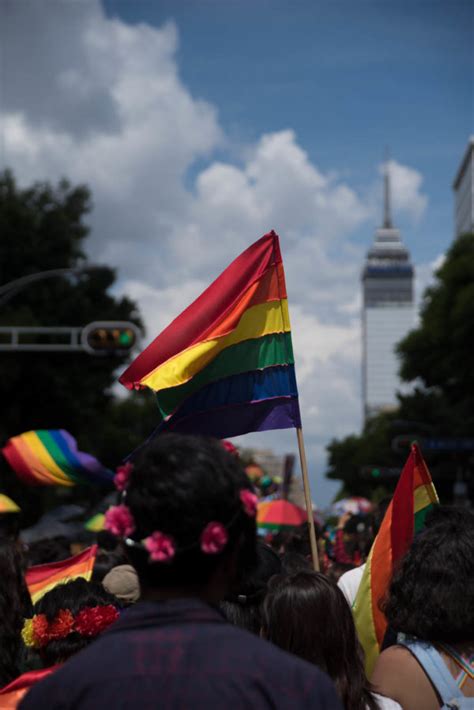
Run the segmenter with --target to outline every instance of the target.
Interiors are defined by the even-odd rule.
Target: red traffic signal
[[[81,343],[85,351],[93,355],[125,355],[131,351],[139,339],[140,333],[138,328],[134,323],[125,321],[97,321],[91,323],[84,327],[81,336]]]

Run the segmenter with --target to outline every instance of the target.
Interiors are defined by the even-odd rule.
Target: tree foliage
[[[124,368],[126,358],[118,356],[94,357],[82,352],[5,352],[0,352],[0,395],[3,411],[0,423],[0,441],[2,445],[9,437],[30,429],[45,428],[65,428],[78,439],[80,447],[104,459],[105,465],[114,466],[149,435],[154,425],[154,402],[136,397],[117,402],[112,393],[117,371]],[[56,186],[40,182],[27,189],[20,189],[10,172],[4,172],[0,178],[0,286],[30,274],[58,268],[76,268],[86,264],[85,242],[88,232],[86,217],[91,208],[91,196],[86,186],[71,186],[65,179]],[[12,298],[0,306],[0,326],[83,326],[94,320],[129,320],[143,327],[136,304],[127,297],[117,298],[109,292],[115,281],[115,271],[107,265],[72,276],[64,276],[35,282],[14,293]]]
[[[331,442],[328,447],[329,459],[328,477],[343,481],[343,493],[371,495],[380,482],[361,477],[362,466],[371,465],[401,468],[407,453],[394,452],[390,442],[401,433],[420,437],[472,437],[474,430],[474,372],[471,353],[474,347],[474,234],[460,236],[452,245],[441,267],[437,272],[434,285],[428,288],[424,294],[419,327],[411,331],[397,346],[401,364],[401,378],[415,386],[409,395],[399,395],[399,406],[396,412],[381,414],[366,422],[362,433]],[[472,457],[469,452],[441,453],[425,455],[443,499],[451,498],[456,472],[472,469]],[[395,485],[395,480],[382,482],[388,491]]]

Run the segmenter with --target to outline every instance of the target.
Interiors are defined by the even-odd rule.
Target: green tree
[[[457,239],[448,251],[444,263],[436,274],[435,282],[424,294],[419,327],[410,332],[397,348],[401,364],[400,374],[403,380],[414,383],[414,390],[408,395],[399,395],[399,406],[396,412],[381,414],[367,421],[361,434],[331,441],[328,447],[329,460],[328,477],[343,481],[342,493],[372,495],[382,482],[387,491],[392,490],[396,481],[383,481],[361,477],[363,466],[372,465],[401,468],[408,452],[396,452],[390,444],[397,435],[408,434],[418,437],[472,437],[474,429],[474,372],[471,361],[471,355],[474,344],[474,235],[466,234]],[[473,458],[469,452],[425,454],[439,492],[444,500],[451,499],[456,472],[472,470]]]
[[[79,445],[91,453],[105,457],[104,463],[113,466],[148,436],[153,428],[153,401],[147,398],[139,401],[115,401],[111,389],[116,380],[116,372],[124,368],[126,358],[122,356],[94,357],[82,352],[0,352],[0,395],[3,411],[0,423],[0,445],[11,436],[30,429],[45,428],[65,428],[78,439]],[[85,221],[91,207],[90,194],[86,186],[71,186],[65,179],[56,186],[40,182],[25,190],[16,184],[11,172],[0,173],[0,286],[26,275],[57,268],[76,268],[87,264],[84,243],[89,231]],[[106,265],[73,277],[64,276],[29,284],[0,307],[0,326],[83,326],[94,320],[129,320],[142,327],[137,305],[127,297],[116,298],[109,292],[115,280],[115,271]]]

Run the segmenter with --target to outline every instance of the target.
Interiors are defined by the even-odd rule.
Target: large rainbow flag
[[[353,613],[358,635],[365,652],[367,678],[370,678],[375,662],[379,654],[387,628],[387,621],[379,606],[380,601],[384,598],[388,590],[395,565],[409,549],[415,533],[422,529],[427,512],[439,501],[428,469],[417,444],[413,444],[407,461],[403,469],[393,497],[371,549],[357,595],[353,607]]]
[[[25,577],[26,582],[33,604],[34,604],[45,594],[56,586],[81,577],[90,582],[97,551],[97,545],[93,545],[80,553],[68,559],[48,564],[37,565],[29,568],[26,572]]]
[[[129,389],[149,388],[156,392],[162,420],[157,430],[210,435],[221,438],[257,431],[301,426],[284,271],[277,234],[272,231],[253,244],[234,260],[216,280],[143,351],[120,377],[120,382]]]
[[[66,430],[36,430],[23,433],[8,440],[2,452],[11,467],[24,483],[36,485],[52,485],[73,486],[77,484],[112,484],[114,475],[112,471],[106,468],[94,457],[78,450],[76,441]]]

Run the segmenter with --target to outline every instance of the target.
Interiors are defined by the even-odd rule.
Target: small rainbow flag
[[[405,555],[411,544],[414,534],[423,528],[427,512],[439,502],[430,474],[417,444],[413,444],[407,461],[403,469],[393,497],[371,549],[353,607],[353,614],[359,638],[365,653],[367,678],[370,678],[375,662],[379,654],[387,628],[387,621],[379,606],[380,601],[384,598],[388,590],[395,564]]]
[[[26,582],[33,604],[35,604],[45,594],[56,586],[81,577],[90,582],[97,551],[97,545],[93,545],[80,553],[68,559],[48,564],[39,565],[31,567],[27,570],[25,576]]]
[[[301,426],[285,280],[278,236],[272,231],[253,244],[232,262],[216,280],[143,351],[120,377],[120,382],[129,389],[149,388],[156,392],[162,420],[157,430],[210,435],[221,438],[257,431]]]
[[[6,495],[0,493],[0,514],[9,513],[16,513],[20,512],[19,506],[10,498]]]
[[[30,431],[11,438],[7,442],[2,452],[9,464],[18,476],[24,483],[36,485],[52,485],[73,486],[77,484],[112,484],[114,475],[112,471],[106,468],[94,457],[78,450],[76,441],[66,430],[40,430]]]

